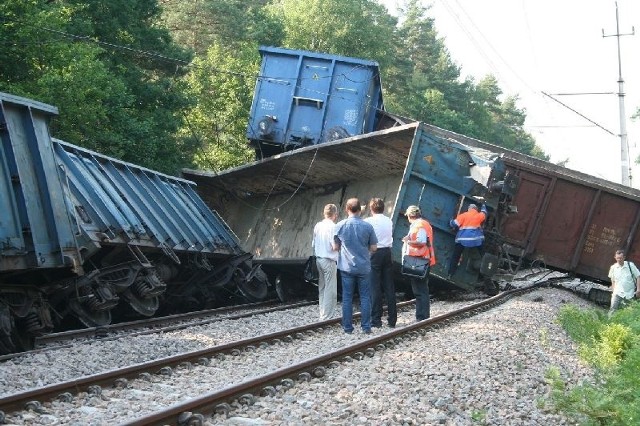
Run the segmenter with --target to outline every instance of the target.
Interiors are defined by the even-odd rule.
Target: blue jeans
[[[350,333],[353,331],[353,301],[354,291],[357,285],[357,287],[360,298],[361,322],[361,326],[364,331],[371,331],[371,309],[370,286],[370,274],[358,275],[351,274],[341,270],[342,295],[342,327],[345,332]]]

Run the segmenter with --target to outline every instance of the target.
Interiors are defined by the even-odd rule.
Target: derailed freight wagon
[[[31,348],[36,336],[73,325],[76,320],[88,326],[99,326],[134,315],[151,316],[157,313],[197,309],[265,298],[267,294],[266,276],[252,261],[252,256],[241,248],[236,237],[216,212],[210,210],[196,192],[194,183],[127,163],[51,138],[48,126],[50,118],[58,113],[56,107],[4,93],[0,93],[0,258],[0,354]]]
[[[498,209],[496,228],[502,240],[503,256],[513,260],[524,259],[530,262],[535,261],[551,269],[567,272],[577,277],[605,284],[609,282],[608,273],[615,251],[620,248],[627,252],[627,259],[640,264],[640,191],[635,189],[495,146],[489,148],[501,155],[509,181],[516,189],[512,195],[504,196]],[[601,292],[595,286],[591,291],[590,298],[599,303],[609,304],[610,292]],[[460,135],[455,135],[458,140],[471,147],[488,147],[486,143]],[[453,134],[445,130],[432,127],[432,132],[446,138]]]
[[[313,225],[320,220],[323,206],[328,203],[338,204],[344,217],[344,204],[349,197],[358,197],[364,204],[372,197],[383,197],[394,226],[393,260],[397,266],[401,260],[402,237],[407,234],[409,224],[403,213],[409,205],[419,205],[424,215],[433,225],[437,265],[431,270],[433,275],[444,279],[454,245],[455,232],[449,227],[449,221],[482,196],[489,206],[498,204],[502,186],[500,179],[502,171],[498,154],[482,149],[472,150],[458,142],[435,136],[424,124],[414,123],[293,151],[258,162],[219,173],[210,173],[184,170],[182,174],[198,183],[198,191],[209,205],[219,211],[239,237],[241,242],[270,273],[280,274],[276,281],[280,295],[301,282],[301,266],[310,254]],[[449,283],[466,290],[487,286],[488,291],[496,291],[491,276],[496,272],[497,258],[488,250],[484,257],[463,256],[462,265]]]
[[[640,263],[640,191],[597,178],[423,123],[414,123],[298,150],[217,174],[184,170],[185,176],[199,183],[198,189],[207,203],[220,211],[242,242],[269,271],[283,274],[286,279],[279,286],[295,286],[301,282],[301,266],[311,253],[311,233],[325,203],[336,203],[342,208],[346,199],[356,195],[364,203],[373,196],[383,198],[394,225],[393,259],[397,267],[401,259],[401,238],[407,233],[408,225],[403,213],[408,205],[419,204],[424,215],[433,224],[437,264],[432,271],[433,276],[464,290],[479,288],[495,292],[495,280],[512,278],[521,266],[532,262],[596,282],[608,282],[607,274],[617,248],[627,249],[629,260]],[[455,231],[449,227],[449,220],[481,198],[488,205],[489,215],[485,225],[486,242],[482,259],[474,253],[463,254],[462,263],[451,280],[446,280],[446,271],[454,245]],[[598,301],[605,304],[608,294],[593,296]]]
[[[384,109],[378,63],[368,60],[308,51],[262,46],[259,50],[262,57],[260,74],[257,78],[247,131],[247,138],[255,149],[258,159],[286,151],[370,132],[377,130],[382,118],[381,113]]]

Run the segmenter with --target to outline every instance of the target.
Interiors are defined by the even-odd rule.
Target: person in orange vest
[[[456,218],[450,221],[450,226],[455,229],[458,229],[455,240],[455,244],[448,270],[448,278],[451,278],[456,272],[460,258],[465,248],[475,248],[481,252],[484,241],[484,234],[482,226],[487,216],[486,206],[483,204],[479,211],[476,204],[469,204],[467,212],[459,214]]]
[[[413,205],[408,207],[405,214],[410,224],[410,228],[407,236],[403,237],[403,256],[407,256],[422,257],[429,260],[429,269],[436,264],[432,226],[427,220],[421,217],[421,212],[418,206]],[[416,320],[421,321],[430,317],[430,310],[429,289],[428,285],[429,277],[429,270],[423,279],[411,277],[411,282],[412,290],[416,299]]]

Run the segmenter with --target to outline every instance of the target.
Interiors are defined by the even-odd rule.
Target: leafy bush
[[[585,361],[596,368],[597,378],[596,383],[582,384],[569,390],[557,370],[548,370],[547,379],[551,387],[551,397],[556,409],[562,411],[584,425],[630,425],[640,424],[640,375],[638,371],[640,364],[640,303],[633,303],[632,305],[615,313],[610,321],[602,311],[590,310],[581,310],[573,306],[563,309],[559,316],[559,321],[571,337],[580,345],[579,354]]]

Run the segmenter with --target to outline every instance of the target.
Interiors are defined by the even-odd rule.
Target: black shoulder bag
[[[308,259],[306,263],[305,263],[303,276],[305,281],[317,284],[319,280],[319,273],[317,267],[316,256],[312,254]]]
[[[420,257],[405,255],[402,260],[402,264],[401,273],[406,276],[419,279],[424,279],[427,275],[429,271],[430,265],[430,259]],[[428,236],[426,244],[427,248],[430,248],[430,242]]]

